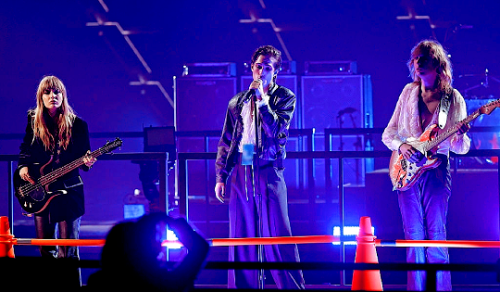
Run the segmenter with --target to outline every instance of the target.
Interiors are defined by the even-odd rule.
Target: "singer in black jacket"
[[[292,91],[276,84],[277,74],[281,67],[281,52],[272,46],[262,46],[253,53],[251,66],[254,80],[247,91],[240,92],[230,100],[222,133],[218,146],[216,165],[216,197],[223,203],[227,193],[230,199],[229,207],[230,237],[292,236],[288,214],[287,191],[283,175],[283,160],[286,156],[285,146],[287,142],[289,125],[295,109],[296,97]],[[297,245],[267,245],[263,247],[266,261],[299,262]],[[228,288],[258,288],[259,279],[258,270],[229,270]],[[281,270],[270,271],[279,289],[304,289],[304,281],[302,271],[298,270],[285,271]],[[229,261],[259,261],[257,246],[229,247]],[[257,131],[255,131],[254,112],[257,112]],[[255,192],[253,182],[253,173],[259,175],[255,180]],[[249,162],[244,157],[253,157]]]

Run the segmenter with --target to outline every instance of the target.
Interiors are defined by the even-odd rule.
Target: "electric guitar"
[[[389,170],[389,174],[393,186],[393,190],[397,190],[404,191],[413,186],[418,179],[426,170],[436,168],[440,165],[441,161],[435,157],[435,148],[442,142],[458,131],[463,124],[468,124],[482,114],[489,114],[495,109],[500,106],[500,98],[482,106],[467,117],[442,133],[438,133],[437,125],[431,125],[418,139],[409,139],[406,143],[410,145],[422,154],[423,158],[419,162],[413,163],[408,161],[397,151],[393,151],[390,161]]]
[[[53,198],[66,193],[65,191],[49,191],[49,185],[61,177],[84,164],[83,158],[87,155],[81,157],[65,165],[46,174],[44,173],[44,169],[53,161],[53,155],[45,165],[36,164],[29,167],[29,172],[35,182],[35,184],[25,181],[19,176],[19,168],[14,174],[14,180],[15,194],[22,208],[29,213],[40,213],[45,209]],[[102,147],[92,152],[88,155],[94,158],[111,151],[121,146],[123,141],[117,137],[113,142],[108,142]]]

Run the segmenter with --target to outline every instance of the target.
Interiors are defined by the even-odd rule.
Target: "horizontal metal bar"
[[[385,128],[330,128],[320,129],[310,128],[308,129],[290,129],[289,133],[291,137],[313,135],[318,132],[323,132],[327,135],[353,135],[376,134],[382,134]],[[127,138],[144,138],[144,131],[133,131],[131,132],[127,131],[125,132],[93,132],[89,133],[90,138],[112,138],[116,137]],[[211,130],[209,131],[176,131],[174,136],[181,137],[217,137],[221,135],[221,130]],[[22,140],[25,134],[23,133],[0,133],[0,140]],[[489,126],[487,127],[472,127],[468,132],[500,132],[500,126]]]
[[[299,152],[291,151],[287,153],[287,158],[296,159],[321,159],[328,158],[332,159],[347,158],[372,158],[389,157],[392,155],[392,151],[301,151]],[[178,159],[182,161],[185,160],[193,160],[216,159],[216,152],[178,152]],[[471,150],[466,154],[459,154],[451,153],[451,156],[455,157],[496,156],[500,156],[500,149],[484,149],[480,150]]]
[[[241,262],[211,261],[206,263],[205,269],[217,269],[221,270],[234,269],[258,269],[281,270],[293,270],[297,269],[306,270],[380,270],[403,271],[415,270],[436,271],[440,271],[445,270],[453,271],[496,272],[500,272],[500,265],[496,264],[420,264],[398,263],[381,263],[377,264],[359,263],[312,262],[265,262],[261,263],[257,262]],[[67,265],[76,266],[84,268],[96,268],[100,267],[100,260],[82,260],[60,259],[56,261],[50,261],[50,263],[58,265]],[[0,264],[12,266],[14,263],[21,264],[28,264],[47,263],[47,260],[39,257],[18,257],[14,258],[0,258]],[[168,262],[167,266],[175,265],[175,262]]]
[[[110,153],[104,154],[99,157],[99,160],[166,160],[168,153],[164,152],[132,152],[128,153]],[[16,161],[19,159],[19,155],[0,155],[0,161]]]

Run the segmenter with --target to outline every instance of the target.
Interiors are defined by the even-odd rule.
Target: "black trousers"
[[[229,196],[230,200],[229,207],[230,238],[245,237],[258,237],[260,233],[259,220],[262,220],[262,237],[281,236],[292,236],[288,214],[287,191],[282,168],[273,167],[273,163],[260,161],[255,195],[252,183],[252,166],[237,165],[231,174],[229,186]],[[300,262],[297,245],[264,245],[264,260],[271,262]],[[283,289],[305,289],[305,283],[301,270],[272,270],[271,274],[278,288]],[[258,270],[229,270],[228,288],[258,288]],[[245,261],[258,262],[258,246],[239,246],[229,248],[229,261]],[[261,202],[259,194],[263,197]]]

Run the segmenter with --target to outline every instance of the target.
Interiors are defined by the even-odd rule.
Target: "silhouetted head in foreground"
[[[150,291],[160,290],[177,291],[183,291],[192,287],[208,253],[208,243],[190,227],[184,218],[174,219],[162,213],[151,213],[140,218],[135,222],[130,221],[119,223],[112,228],[108,234],[101,258],[102,270],[89,278],[89,287],[140,289]],[[169,270],[166,266],[164,249],[161,244],[166,239],[167,227],[175,233],[181,242],[189,252],[177,267]]]

